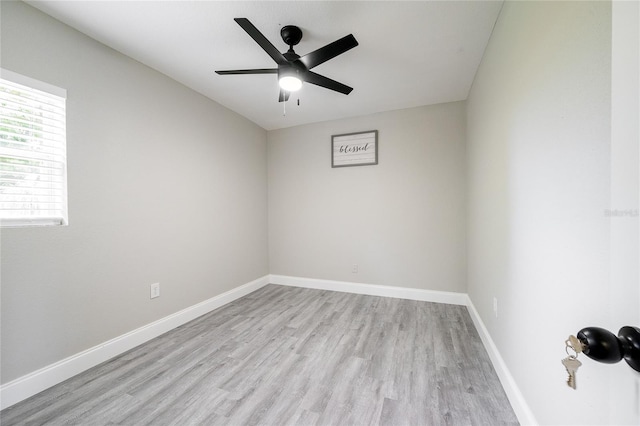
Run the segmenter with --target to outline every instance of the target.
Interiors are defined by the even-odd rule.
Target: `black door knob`
[[[625,326],[620,329],[617,336],[605,329],[597,327],[590,327],[580,330],[576,336],[585,346],[583,353],[592,359],[605,363],[616,363],[623,359],[636,371],[640,371],[640,327]]]
[[[631,367],[637,371],[640,371],[640,327],[625,326],[620,329],[618,335],[623,347],[623,356],[625,360]]]
[[[618,363],[622,358],[622,347],[618,337],[611,332],[605,329],[597,327],[590,327],[580,330],[576,336],[586,347],[583,352],[589,357],[595,360],[605,363]]]

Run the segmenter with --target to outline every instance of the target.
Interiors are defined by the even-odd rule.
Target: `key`
[[[585,350],[585,346],[584,345],[576,336],[570,335],[566,341],[565,342],[565,343],[567,347],[572,349],[576,354],[577,357],[577,355]]]
[[[583,364],[573,356],[568,357],[563,359],[562,363],[565,367],[568,374],[567,385],[576,390],[576,377],[575,379],[577,369]]]

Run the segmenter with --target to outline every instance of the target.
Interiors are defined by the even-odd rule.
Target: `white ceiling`
[[[476,71],[503,1],[418,1],[412,2],[382,1],[378,2],[352,1],[243,2],[239,1],[54,1],[26,1],[31,5],[103,43],[161,72],[269,130],[309,123],[466,99]],[[279,91],[276,74],[219,76],[213,70],[256,68],[274,68],[276,63],[232,20],[237,17],[247,17],[281,52],[288,50],[278,33],[282,25],[297,25],[303,30],[303,39],[294,49],[302,56],[350,33],[358,40],[359,46],[317,67],[314,71],[355,88],[348,96],[309,84],[304,85],[299,94],[300,106],[296,105],[297,96],[292,94],[283,116],[283,104],[277,101]]]

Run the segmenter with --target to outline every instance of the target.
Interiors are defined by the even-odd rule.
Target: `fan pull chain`
[[[284,100],[283,103],[283,116],[286,116],[286,106],[287,100]],[[300,106],[300,99],[298,96],[297,101],[297,106]]]

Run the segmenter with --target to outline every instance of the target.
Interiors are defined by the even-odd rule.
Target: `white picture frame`
[[[332,135],[331,146],[331,164],[332,168],[357,166],[374,165],[378,164],[378,130],[372,130],[370,131],[360,132],[337,135]]]

